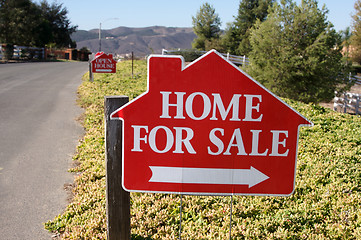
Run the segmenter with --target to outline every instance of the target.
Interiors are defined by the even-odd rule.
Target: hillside
[[[133,51],[136,56],[144,56],[151,53],[161,53],[162,49],[175,49],[179,48],[184,49],[189,49],[193,40],[196,36],[193,32],[192,28],[178,28],[172,27],[152,26],[154,27],[136,28],[122,27],[106,30],[102,30],[101,34],[102,38],[101,43],[101,50],[108,53],[118,54],[122,55],[127,54]],[[77,42],[77,48],[87,47],[89,49],[93,52],[97,52],[99,49],[99,29],[94,29],[89,31],[79,30],[72,35],[72,39]]]

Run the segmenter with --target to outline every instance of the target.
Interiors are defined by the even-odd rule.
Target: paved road
[[[75,151],[77,143],[83,132],[82,127],[74,120],[83,112],[76,104],[76,90],[81,82],[81,76],[87,71],[87,63],[58,63],[42,63],[0,64],[0,239],[8,240],[13,239],[51,239],[51,234],[43,229],[43,223],[52,219],[63,211],[67,204],[67,194],[64,188],[64,184],[73,182],[73,176],[66,171],[71,167],[71,157]]]

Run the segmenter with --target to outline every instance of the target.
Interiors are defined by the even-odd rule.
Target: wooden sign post
[[[106,193],[107,207],[106,211],[107,217],[107,240],[130,240],[130,196],[129,192],[124,191],[121,184],[122,176],[122,125],[122,121],[112,120],[110,118],[110,114],[120,107],[129,102],[129,98],[126,96],[110,96],[105,98],[105,116],[106,126],[105,133],[106,155]]]

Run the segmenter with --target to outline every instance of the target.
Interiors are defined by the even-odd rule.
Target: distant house
[[[45,49],[45,59],[58,59],[73,60],[88,61],[89,59],[89,54],[92,54],[87,50],[83,49],[79,50],[77,49],[69,48],[67,49]]]

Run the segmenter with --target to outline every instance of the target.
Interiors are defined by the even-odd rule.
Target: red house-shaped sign
[[[95,58],[91,61],[92,67],[92,72],[95,73],[115,73],[116,71],[116,62],[113,58],[113,55],[111,54],[106,54],[103,52],[98,52],[95,56]]]
[[[218,52],[212,50],[186,67],[181,56],[150,56],[148,60],[148,91],[131,102],[112,113],[111,118],[123,120],[123,188],[128,191],[228,195],[234,194],[251,195],[275,195],[284,196],[292,194],[294,189],[299,126],[312,126],[312,123],[234,65],[221,56]]]

